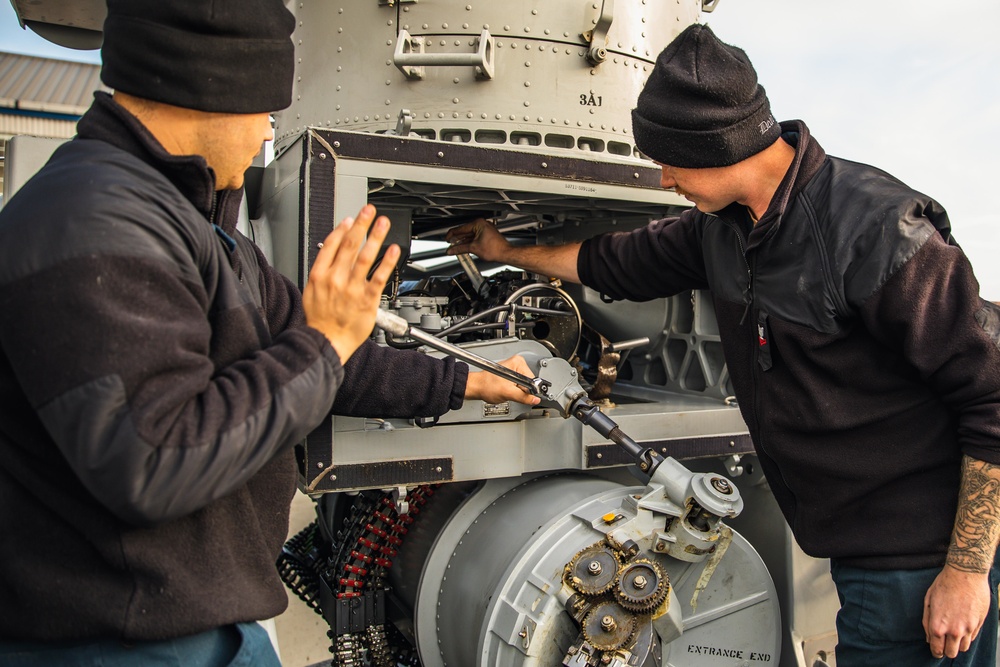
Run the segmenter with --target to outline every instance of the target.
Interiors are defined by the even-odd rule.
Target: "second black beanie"
[[[632,112],[633,132],[638,149],[653,160],[673,167],[692,168],[720,167],[735,164],[767,148],[780,137],[780,126],[773,118],[765,91],[758,83],[756,72],[743,50],[720,41],[708,26],[693,24],[683,31],[661,52]]]

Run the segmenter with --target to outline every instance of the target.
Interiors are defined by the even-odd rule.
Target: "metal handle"
[[[621,352],[630,350],[648,344],[651,340],[647,337],[643,337],[641,338],[631,339],[614,343],[610,343],[607,348],[607,352]]]
[[[459,253],[456,257],[460,265],[470,280],[474,291],[478,293],[484,281],[483,277],[477,266],[469,253]]]
[[[379,309],[376,314],[376,325],[395,337],[403,337],[408,336],[432,348],[450,355],[473,366],[489,371],[526,389],[534,395],[545,395],[545,383],[539,378],[531,378],[505,367],[500,364],[472,353],[460,347],[413,327],[404,319],[385,310]]]
[[[613,21],[614,9],[614,0],[603,0],[598,17],[594,22],[596,27],[583,33],[582,37],[590,43],[586,56],[587,60],[593,65],[597,65],[605,61],[607,57],[606,45],[608,32]]]
[[[488,30],[484,29],[478,38],[477,52],[473,53],[424,53],[424,39],[411,37],[407,30],[400,29],[393,57],[393,63],[409,79],[423,79],[425,74],[424,66],[471,66],[475,68],[477,79],[492,79],[494,75],[493,55],[494,51],[494,41]]]

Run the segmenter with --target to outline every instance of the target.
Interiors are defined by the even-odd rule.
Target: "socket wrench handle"
[[[405,319],[380,308],[376,314],[376,326],[397,338],[409,337],[427,346],[450,355],[473,366],[491,372],[524,388],[532,394],[538,396],[544,396],[546,389],[544,381],[539,378],[531,378],[505,367],[500,364],[470,352],[458,346],[413,327]]]

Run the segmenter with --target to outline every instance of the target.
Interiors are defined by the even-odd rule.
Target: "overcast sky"
[[[949,212],[955,237],[972,261],[985,298],[1000,302],[1000,209],[995,198],[1000,170],[1000,4],[997,0],[947,2],[940,0],[836,0],[720,0],[715,11],[701,17],[722,40],[743,48],[753,62],[778,120],[803,119],[828,154],[874,165],[939,201]]]
[[[755,65],[778,120],[802,118],[829,154],[875,165],[941,202],[950,213],[955,237],[971,259],[986,298],[1000,302],[1000,210],[993,198],[1000,167],[1000,0],[883,0],[719,0],[716,11],[701,16],[723,41],[742,47]],[[0,0],[0,50],[98,62],[97,52],[77,52],[57,47],[18,27],[12,7],[4,0]]]

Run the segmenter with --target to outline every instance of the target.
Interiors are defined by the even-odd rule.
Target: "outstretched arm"
[[[513,265],[531,272],[579,284],[580,280],[577,270],[577,260],[581,244],[573,243],[557,246],[512,246],[493,225],[481,218],[473,222],[453,228],[446,234],[446,240],[453,244],[448,250],[449,255],[472,253],[486,261],[495,261]]]
[[[978,635],[988,613],[997,613],[990,606],[989,570],[992,566],[1000,534],[1000,465],[995,465],[964,456],[958,510],[946,564],[926,594],[923,622],[931,652],[936,657],[955,658],[959,652],[965,652]]]

